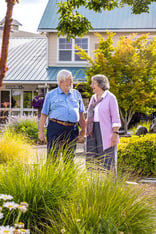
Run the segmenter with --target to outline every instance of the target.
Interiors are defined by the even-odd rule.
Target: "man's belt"
[[[51,118],[49,118],[50,121],[60,124],[64,126],[73,126],[77,125],[77,123],[67,122],[55,119]]]

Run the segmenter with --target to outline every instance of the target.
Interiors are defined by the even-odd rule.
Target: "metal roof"
[[[85,67],[66,67],[68,66],[64,67],[58,67],[54,66],[56,67],[48,67],[47,71],[48,79],[48,80],[52,81],[56,81],[57,73],[62,69],[66,69],[70,71],[71,71],[71,72],[73,76],[74,81],[84,81],[85,79]]]
[[[47,82],[52,83],[56,83],[56,76],[58,71],[62,69],[67,69],[71,71],[73,75],[75,81],[82,80],[84,80],[85,76],[84,72],[85,68],[83,67],[48,67],[47,69],[47,38],[11,38],[10,40],[9,47],[8,64],[7,62],[8,70],[4,79],[4,83],[43,83]],[[1,40],[0,43],[1,45]]]
[[[156,3],[151,3],[149,11],[149,13],[143,13],[138,15],[132,14],[131,8],[126,5],[124,8],[115,8],[114,10],[110,11],[104,11],[103,9],[101,13],[97,13],[92,10],[89,10],[83,7],[80,7],[78,11],[83,15],[87,17],[91,23],[93,27],[94,30],[98,31],[105,30],[109,30],[116,31],[121,30],[125,31],[130,30],[141,30],[148,31],[152,30],[156,31]],[[39,24],[38,29],[40,31],[56,31],[56,28],[58,24],[57,3],[56,5],[57,0],[49,0],[49,1]]]

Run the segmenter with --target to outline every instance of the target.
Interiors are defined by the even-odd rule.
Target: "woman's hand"
[[[118,134],[113,132],[112,134],[111,141],[111,147],[115,146],[117,143],[118,138]]]

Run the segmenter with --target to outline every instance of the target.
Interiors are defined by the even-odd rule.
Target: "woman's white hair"
[[[110,85],[108,79],[105,75],[99,74],[96,75],[91,78],[91,79],[97,82],[98,86],[103,90],[107,90],[110,89]]]
[[[64,81],[68,78],[71,77],[72,79],[72,73],[70,71],[66,70],[60,70],[57,75],[57,81],[59,85],[60,83],[60,81]]]

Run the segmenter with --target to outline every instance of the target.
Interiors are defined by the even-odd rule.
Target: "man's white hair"
[[[62,81],[63,80],[64,82],[67,78],[71,77],[72,79],[72,73],[70,71],[66,70],[60,70],[57,75],[57,81],[59,85],[61,80]]]

